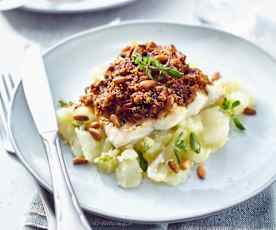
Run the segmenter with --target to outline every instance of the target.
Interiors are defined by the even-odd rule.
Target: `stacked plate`
[[[30,0],[2,0],[0,3],[0,10],[6,10],[14,8],[21,7],[24,9],[34,11],[40,12],[55,13],[78,13],[82,12],[95,11],[117,7],[127,4],[135,0],[36,0],[34,1]]]

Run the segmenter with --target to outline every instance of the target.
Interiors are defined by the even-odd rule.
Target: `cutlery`
[[[3,147],[8,154],[15,160],[19,160],[16,156],[15,150],[14,150],[9,137],[7,123],[8,125],[8,116],[9,106],[13,90],[15,85],[14,82],[13,78],[11,74],[2,74],[1,77],[2,88],[0,90],[0,104],[1,110],[0,114],[3,127],[0,130],[0,142],[2,143]],[[42,188],[34,178],[34,183],[41,198],[47,219],[48,226],[48,230],[56,230],[56,222],[54,213],[49,201],[48,198],[47,192]]]
[[[25,57],[23,62],[21,75],[25,94],[28,104],[30,110],[38,131],[44,143],[46,152],[48,159],[50,171],[52,178],[52,182],[54,195],[56,215],[57,225],[57,230],[86,230],[91,229],[85,216],[80,207],[79,203],[75,194],[69,178],[61,151],[58,133],[58,127],[56,119],[56,115],[45,68],[39,46],[35,45],[26,46]]]

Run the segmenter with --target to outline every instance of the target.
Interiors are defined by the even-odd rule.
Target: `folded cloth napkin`
[[[142,229],[147,230],[160,230],[164,229],[173,230],[232,230],[236,229],[245,230],[264,230],[268,229],[271,230],[276,229],[276,216],[275,201],[276,183],[254,197],[238,205],[220,212],[214,215],[197,220],[183,223],[171,224],[149,225],[141,225],[114,221],[92,215],[88,215],[88,219],[93,229],[98,230],[104,229],[117,230],[121,229],[128,230],[138,230]],[[24,230],[34,230],[47,229],[47,221],[41,200],[37,194],[32,202],[24,223]]]

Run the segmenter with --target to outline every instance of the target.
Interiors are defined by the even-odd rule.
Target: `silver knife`
[[[47,75],[39,46],[35,45],[32,45],[26,48],[24,62],[23,62],[21,75],[26,99],[34,121],[41,137],[45,145],[45,149],[47,154],[52,181],[55,203],[57,227],[58,230],[87,230],[91,229],[81,209],[78,201],[76,197],[69,178],[61,151],[58,135],[58,128],[55,109],[51,94],[50,87],[48,82]]]

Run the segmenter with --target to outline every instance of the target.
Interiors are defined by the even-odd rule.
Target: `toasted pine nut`
[[[160,55],[155,56],[155,59],[159,60],[161,63],[166,63],[168,60],[168,56],[163,54],[158,54]]]
[[[119,128],[121,126],[120,123],[118,116],[114,114],[113,113],[110,117],[110,121],[115,125],[115,127]]]
[[[243,114],[251,116],[256,115],[256,110],[255,109],[250,107],[246,107],[243,112]]]
[[[200,179],[205,179],[206,175],[206,172],[205,165],[202,163],[201,162],[197,169],[197,174]]]
[[[81,121],[88,121],[89,119],[89,117],[85,115],[75,115],[73,116],[74,120]]]
[[[221,74],[219,72],[216,72],[212,75],[211,80],[212,82],[216,81],[220,79],[221,79]]]
[[[146,49],[153,49],[157,47],[157,44],[155,42],[151,41],[146,44]]]
[[[173,160],[169,160],[167,163],[169,167],[174,173],[178,173],[179,171],[179,169],[175,161]]]
[[[130,78],[120,76],[119,77],[115,77],[113,80],[114,83],[116,84],[120,84],[128,80]]]
[[[141,87],[147,90],[155,86],[157,82],[154,80],[145,80],[139,83],[140,87]]]
[[[182,160],[184,161],[180,162],[180,169],[185,170],[189,169],[192,165],[192,164],[191,160]]]
[[[89,128],[93,128],[97,129],[101,128],[101,126],[100,122],[96,121],[92,122],[89,126]]]
[[[87,161],[83,155],[79,155],[81,156],[76,156],[73,160],[73,164],[76,165],[81,165],[88,164],[89,163],[88,159]]]
[[[173,106],[174,102],[174,98],[171,94],[170,96],[168,96],[166,104],[167,108],[171,108]]]
[[[87,130],[96,141],[100,141],[101,140],[103,136],[101,131],[97,129],[93,128],[88,128],[88,130]]]

